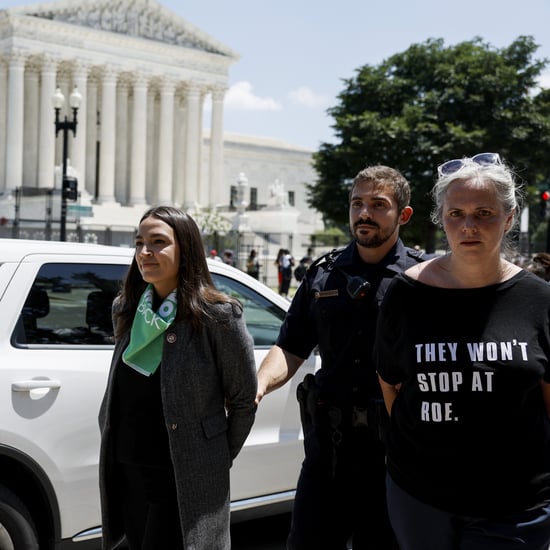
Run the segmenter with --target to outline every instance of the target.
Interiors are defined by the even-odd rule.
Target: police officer
[[[387,516],[385,494],[385,453],[383,441],[384,411],[377,377],[372,365],[371,357],[378,306],[393,275],[422,260],[421,252],[405,247],[399,236],[399,228],[411,218],[409,182],[396,170],[385,166],[370,166],[358,173],[353,182],[349,197],[349,220],[353,241],[344,248],[320,257],[310,267],[295,295],[275,343],[259,368],[257,404],[268,393],[286,384],[317,345],[322,359],[322,366],[315,375],[307,375],[298,390],[304,433],[305,456],[298,481],[288,543],[288,550],[345,550],[350,540],[354,550],[391,550],[397,547]]]

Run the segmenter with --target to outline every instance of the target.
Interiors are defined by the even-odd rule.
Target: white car
[[[0,477],[0,550],[39,549],[58,550],[99,548],[101,536],[98,473],[99,430],[97,416],[104,390],[113,347],[110,306],[132,257],[133,249],[78,243],[0,239]],[[254,427],[231,471],[231,505],[233,521],[285,511],[291,507],[303,454],[303,440],[295,388],[306,373],[315,371],[318,356],[312,355],[291,382],[265,397],[259,407]],[[243,302],[248,328],[254,339],[256,360],[259,364],[275,340],[289,302],[252,277],[221,262],[207,260],[217,287]]]

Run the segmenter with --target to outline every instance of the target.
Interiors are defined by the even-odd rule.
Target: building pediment
[[[237,58],[237,54],[210,36],[178,16],[154,0],[62,0],[57,2],[38,4],[9,8],[8,12],[81,26],[164,43]]]

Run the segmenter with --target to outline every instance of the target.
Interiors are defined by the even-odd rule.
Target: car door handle
[[[25,392],[38,389],[59,389],[61,386],[61,381],[52,379],[44,380],[35,380],[29,380],[17,381],[12,383],[12,391],[21,392]]]

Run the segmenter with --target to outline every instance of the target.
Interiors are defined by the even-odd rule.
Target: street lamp
[[[60,241],[66,241],[67,200],[77,200],[77,178],[67,176],[68,136],[68,130],[72,131],[74,136],[76,136],[77,120],[77,112],[81,102],[82,97],[75,85],[68,101],[73,112],[73,116],[70,122],[65,114],[63,121],[60,121],[60,111],[64,104],[65,98],[59,87],[51,99],[55,110],[55,128],[56,138],[60,130],[63,130],[62,170],[61,218],[60,225]]]
[[[250,231],[248,224],[248,215],[245,213],[249,203],[246,197],[246,192],[249,186],[248,178],[244,172],[240,172],[237,179],[236,198],[236,205],[237,213],[233,222],[233,228],[236,232],[236,266],[240,268],[240,252],[242,237],[243,233]]]

